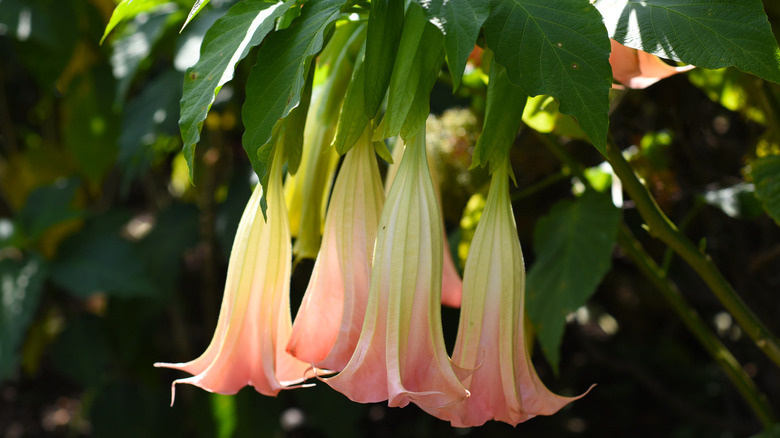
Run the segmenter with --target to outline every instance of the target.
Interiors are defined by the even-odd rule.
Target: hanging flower
[[[441,298],[441,303],[446,306],[456,308],[460,307],[462,292],[462,281],[455,266],[448,241],[445,237],[443,240],[443,271]],[[405,146],[398,139],[396,145],[393,150],[393,157],[394,163],[390,165],[386,175],[385,192],[389,192],[391,186],[394,179],[403,155]],[[443,216],[441,214],[441,207],[442,203],[439,179],[436,170],[436,166],[430,162],[430,157],[426,157],[429,164],[429,169],[435,190],[442,226],[444,228]]]
[[[371,130],[368,126],[360,139],[347,153],[336,180],[326,219],[323,239],[310,281],[293,325],[293,333],[286,350],[296,357],[320,368],[339,371],[344,368],[356,347],[363,323],[368,295],[372,256],[380,214],[384,200],[384,193],[371,138]]]
[[[524,287],[525,275],[522,254],[508,192],[508,172],[506,163],[494,173],[486,204],[471,245],[464,272],[464,288],[459,329],[452,359],[456,367],[472,371],[462,381],[471,392],[471,396],[462,402],[439,409],[427,409],[429,413],[446,420],[459,427],[479,426],[492,419],[515,425],[538,415],[551,415],[570,402],[580,397],[561,397],[549,391],[539,379],[531,362],[525,336],[524,313]]]
[[[693,65],[677,67],[669,65],[658,57],[649,53],[639,50],[627,47],[610,38],[612,52],[609,59],[613,72],[613,77],[619,82],[630,88],[635,88],[640,89],[645,88],[666,77],[693,69]]]
[[[284,351],[292,330],[289,300],[289,282],[291,271],[291,254],[289,225],[282,190],[282,150],[278,147],[274,157],[269,177],[267,199],[267,223],[260,209],[262,190],[259,185],[255,188],[239,224],[230,257],[224,296],[214,337],[205,352],[197,359],[184,363],[155,363],[156,367],[172,368],[188,372],[192,377],[175,380],[172,385],[183,383],[198,386],[208,391],[223,394],[236,394],[243,386],[250,385],[262,394],[272,396],[281,390],[302,382],[310,365],[295,358]]]
[[[451,365],[444,346],[440,311],[442,268],[442,230],[437,203],[427,163],[424,127],[408,143],[382,212],[377,236],[366,316],[355,352],[342,372],[324,381],[354,401],[373,402],[388,400],[389,406],[405,406],[411,401],[424,408],[438,408],[461,401],[468,396],[468,391],[462,386]]]

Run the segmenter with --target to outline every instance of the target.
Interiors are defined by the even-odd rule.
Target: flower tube
[[[288,387],[302,382],[310,365],[295,358],[284,350],[291,333],[291,320],[289,298],[289,281],[291,273],[291,249],[289,225],[282,190],[282,149],[277,147],[269,175],[267,199],[267,222],[260,209],[261,185],[256,186],[240,221],[230,257],[224,296],[214,337],[205,352],[197,359],[184,363],[155,363],[156,367],[172,368],[188,372],[192,377],[175,380],[172,386],[172,403],[176,384],[183,383],[195,385],[208,391],[223,394],[235,394],[244,386],[251,385],[260,393],[271,396]]]
[[[442,304],[449,307],[457,308],[461,305],[462,287],[462,281],[455,266],[448,240],[444,237],[443,241],[443,271],[441,299]],[[386,194],[390,189],[403,155],[405,146],[398,139],[393,151],[393,157],[394,163],[389,166],[386,176],[385,189]],[[441,207],[442,203],[439,179],[436,167],[427,156],[429,164],[429,168],[435,191],[442,224],[442,228],[444,228],[444,221],[441,215]]]
[[[355,352],[341,373],[323,381],[356,402],[376,402],[388,399],[388,405],[402,407],[412,402],[424,408],[440,408],[460,401],[468,396],[468,391],[462,386],[451,365],[445,349],[441,324],[440,297],[442,274],[442,229],[436,197],[428,168],[425,146],[425,129],[421,128],[419,133],[410,139],[382,211],[374,252],[374,258],[366,316]]]
[[[463,299],[458,333],[452,359],[456,366],[472,372],[462,380],[472,395],[461,403],[428,412],[459,427],[479,426],[492,419],[515,425],[538,415],[551,415],[570,402],[581,397],[563,397],[550,392],[537,376],[530,358],[525,336],[524,313],[524,290],[525,274],[522,254],[509,196],[507,163],[505,162],[493,175],[490,189],[484,210],[472,241],[464,272]]]
[[[293,333],[286,350],[296,357],[320,368],[337,371],[342,370],[351,357],[358,341],[363,323],[368,295],[373,250],[384,199],[382,183],[371,139],[371,129],[367,126],[359,141],[347,153],[336,180],[326,218],[323,239],[307,289],[293,325]]]

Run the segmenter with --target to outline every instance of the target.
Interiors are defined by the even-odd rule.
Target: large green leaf
[[[16,260],[9,258],[0,259],[0,315],[0,382],[11,376],[15,371],[18,359],[18,351],[23,341],[28,327],[38,307],[46,274],[46,267],[43,259],[39,256],[33,255],[24,260]]]
[[[612,75],[609,63],[610,45],[607,33],[599,13],[587,0],[491,0],[491,13],[484,25],[487,44],[495,53],[495,60],[506,68],[510,80],[521,88],[530,96],[542,94],[552,95],[560,101],[560,111],[575,117],[594,145],[604,154],[608,125],[609,93]]]
[[[474,48],[477,37],[482,26],[489,14],[490,8],[489,0],[432,0],[422,3],[426,10],[429,20],[444,33],[448,66],[453,80],[453,89],[458,89],[468,57]]]
[[[610,195],[594,192],[587,192],[575,201],[561,201],[543,218],[538,221],[534,231],[534,246],[537,257],[528,273],[526,307],[529,316],[535,327],[542,350],[554,369],[558,368],[560,343],[564,332],[566,315],[580,307],[593,294],[603,275],[609,270],[612,250],[615,242],[621,212],[612,204]]]
[[[389,86],[386,111],[372,138],[376,141],[400,134],[405,138],[413,135],[429,115],[429,96],[442,64],[444,52],[442,34],[437,28],[428,22],[421,6],[414,2],[409,5],[404,21],[403,30]]]
[[[252,69],[247,82],[246,99],[242,112],[242,117],[245,128],[243,144],[254,169],[263,183],[267,179],[267,171],[270,167],[271,151],[273,145],[269,143],[276,121],[286,116],[300,103],[303,89],[312,58],[322,49],[325,33],[339,16],[344,0],[308,1],[303,7],[300,15],[289,27],[270,35],[258,52],[258,61]]]
[[[222,86],[232,79],[236,64],[246,56],[251,48],[257,46],[274,27],[275,20],[287,10],[294,0],[288,0],[283,3],[276,3],[263,0],[247,0],[234,5],[224,16],[217,20],[207,32],[201,47],[201,55],[196,64],[187,70],[185,77],[179,125],[184,143],[183,149],[192,177],[193,171],[194,148],[200,137],[200,132],[209,110]]]
[[[752,176],[754,181],[756,197],[761,201],[768,214],[780,225],[780,155],[773,155],[756,160],[752,165]]]
[[[404,2],[396,0],[375,0],[371,2],[366,42],[364,82],[364,109],[367,117],[371,119],[375,116],[381,105],[389,84],[403,27],[404,17]]]
[[[279,139],[280,144],[284,145],[286,155],[288,159],[288,172],[292,175],[296,174],[302,160],[304,136],[305,126],[313,91],[314,73],[315,69],[310,69],[308,77],[304,87],[303,92],[299,106],[293,109],[288,116],[283,121],[283,125],[282,132]]]
[[[599,0],[595,4],[603,16],[611,38],[626,46],[652,53],[658,56],[711,69],[732,66],[780,84],[780,52],[760,0]]]
[[[507,159],[509,150],[513,144],[522,123],[523,110],[527,100],[527,95],[518,87],[509,81],[506,71],[502,66],[493,62],[490,67],[490,74],[487,93],[487,105],[483,129],[475,146],[472,161],[472,167],[490,165],[491,172],[500,164]]]
[[[366,115],[364,95],[364,81],[365,77],[364,68],[364,64],[360,55],[353,71],[353,76],[347,88],[340,113],[337,127],[333,142],[333,146],[340,155],[344,155],[358,140],[360,136],[370,121],[369,117]]]

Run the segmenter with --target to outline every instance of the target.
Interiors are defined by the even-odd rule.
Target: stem
[[[754,382],[723,343],[710,331],[697,312],[687,304],[676,285],[666,277],[663,271],[647,253],[640,243],[625,224],[621,224],[618,236],[621,246],[634,263],[651,283],[657,288],[700,343],[717,362],[767,430],[776,422],[767,398],[756,386]]]
[[[697,200],[693,207],[680,222],[679,229],[680,231],[684,231],[692,221],[698,214],[705,202]],[[674,253],[670,247],[667,247],[664,252],[662,264],[661,263],[662,272],[667,275],[671,264],[673,253]]]
[[[624,189],[634,201],[640,214],[648,226],[648,230],[652,237],[659,238],[686,261],[706,283],[725,308],[731,313],[742,328],[753,340],[758,347],[780,368],[780,346],[777,339],[747,306],[713,263],[709,257],[701,253],[697,247],[683,235],[662,211],[613,142],[609,140],[606,150],[608,159],[615,173],[621,180]]]

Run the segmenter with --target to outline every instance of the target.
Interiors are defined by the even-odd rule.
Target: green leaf
[[[594,292],[604,274],[609,270],[612,250],[615,243],[620,216],[620,211],[613,205],[609,194],[588,192],[574,201],[562,201],[555,205],[550,213],[537,222],[534,232],[534,246],[537,257],[528,273],[526,307],[529,316],[535,327],[540,344],[546,357],[557,373],[559,358],[559,347],[564,331],[566,315],[580,307]]]
[[[193,174],[194,148],[200,137],[200,132],[204,121],[221,87],[233,78],[235,65],[246,56],[251,48],[258,45],[274,27],[274,22],[295,0],[288,0],[283,3],[275,3],[263,0],[248,0],[236,4],[222,17],[218,19],[206,33],[201,50],[201,55],[196,64],[187,70],[184,80],[183,96],[181,102],[181,117],[179,122],[183,142],[183,151],[189,167],[191,179]]]
[[[429,20],[440,29],[444,35],[448,66],[453,80],[453,89],[458,89],[468,57],[474,48],[477,37],[482,26],[490,13],[489,0],[431,0],[423,3]]]
[[[758,159],[752,165],[752,170],[751,174],[755,185],[755,195],[761,202],[766,212],[780,225],[780,155],[773,155]]]
[[[66,221],[78,218],[83,216],[83,212],[73,208],[72,203],[75,194],[80,185],[76,179],[62,179],[49,186],[43,186],[36,189],[28,196],[25,205],[17,214],[17,218],[22,229],[28,238],[35,241],[46,231],[53,226]]]
[[[181,29],[183,30],[192,19],[208,4],[210,0],[196,0],[186,19],[184,24],[183,24]]]
[[[316,113],[312,114],[318,122],[328,125],[336,125],[342,104],[357,61],[358,54],[364,49],[367,25],[363,22],[357,21],[347,21],[341,23],[330,35],[326,44],[316,59],[315,86],[322,89],[321,94],[321,101],[317,106]]]
[[[252,69],[247,82],[246,101],[242,111],[242,117],[245,128],[243,144],[253,168],[262,182],[267,181],[267,173],[272,155],[270,151],[274,145],[269,143],[277,120],[287,116],[293,108],[299,105],[303,89],[313,57],[322,49],[325,33],[339,16],[344,0],[323,0],[321,1],[310,1],[303,6],[300,17],[293,22],[288,28],[274,33],[268,38],[258,52],[258,61]]]
[[[612,75],[609,63],[610,44],[600,13],[586,0],[491,0],[491,13],[485,24],[486,44],[494,51],[496,61],[506,68],[509,79],[524,90],[530,96],[545,94],[552,95],[560,101],[560,111],[575,117],[594,145],[604,154],[608,125],[609,95]]]
[[[364,88],[364,64],[359,56],[354,69],[352,79],[348,85],[340,113],[333,144],[337,152],[341,155],[346,154],[357,142],[370,120],[365,111]]]
[[[741,70],[780,84],[780,52],[760,0],[598,0],[596,6],[603,16],[611,38],[626,46],[645,51],[661,57],[711,69],[734,65]]]
[[[30,323],[37,310],[42,292],[47,269],[44,260],[39,255],[32,255],[23,260],[15,260],[11,258],[0,259],[0,311],[0,383],[15,373],[19,356],[18,351],[23,341]]]
[[[151,281],[146,262],[137,246],[119,236],[119,227],[128,221],[126,215],[109,215],[91,221],[78,233],[70,237],[59,247],[57,259],[51,265],[51,280],[78,298],[84,299],[98,292],[120,296],[153,296],[159,293],[159,287]]]
[[[510,82],[506,70],[494,61],[490,67],[490,73],[487,94],[487,105],[482,133],[480,135],[474,150],[471,167],[484,166],[489,163],[491,171],[506,160],[522,123],[523,110],[527,100],[527,96],[523,90]]]
[[[302,95],[300,105],[293,109],[290,113],[283,121],[283,130],[280,137],[280,141],[284,146],[286,155],[288,159],[288,172],[292,175],[296,174],[300,165],[302,157],[305,125],[311,101],[313,86],[315,69],[309,69],[309,74]]]
[[[365,102],[364,110],[367,117],[371,119],[375,116],[381,105],[388,87],[393,69],[393,61],[395,61],[404,22],[404,2],[396,0],[376,0],[371,2],[370,9],[366,43],[365,62],[364,94]]]
[[[114,10],[108,24],[107,24],[100,42],[102,44],[108,35],[116,26],[122,22],[133,18],[141,13],[148,12],[164,4],[170,3],[170,0],[122,0]]]
[[[413,135],[419,127],[421,121],[427,120],[429,109],[429,97],[431,89],[436,79],[443,60],[443,37],[440,31],[426,20],[423,8],[413,1],[407,10],[400,42],[389,86],[386,112],[372,139],[375,141],[395,136],[401,133],[404,138]]]

